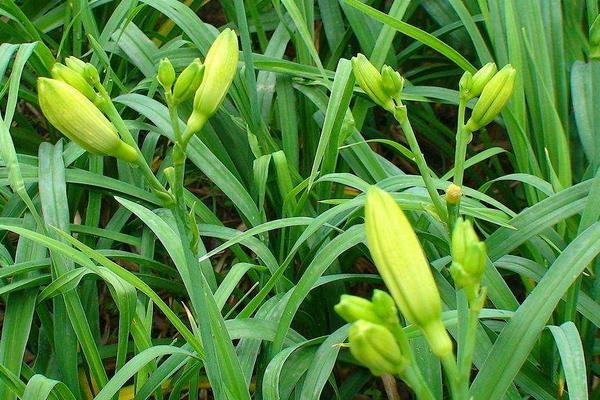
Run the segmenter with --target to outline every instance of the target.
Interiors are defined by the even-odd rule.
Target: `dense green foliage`
[[[405,212],[422,245],[442,297],[442,319],[460,352],[467,340],[467,298],[453,281],[450,231],[455,211],[472,221],[488,252],[482,283],[488,298],[474,323],[475,343],[469,394],[475,399],[513,399],[600,398],[597,334],[600,323],[600,206],[600,28],[598,0],[185,0],[0,0],[0,400],[25,399],[292,399],[413,398],[414,394],[401,379],[373,376],[344,346],[350,327],[333,310],[344,293],[370,298],[374,288],[385,289],[367,247],[364,219],[365,192],[374,184],[390,193]],[[56,130],[41,111],[36,82],[71,55],[94,65],[113,107],[102,108],[121,133],[130,132],[146,162],[134,165],[112,157],[91,154]],[[215,38],[228,27],[236,31],[240,48],[237,74],[221,107],[184,147],[173,146],[194,107],[190,97],[174,108],[157,77],[160,60],[168,58],[178,74],[198,57],[202,62]],[[473,133],[472,142],[457,140],[477,99],[461,104],[458,80],[489,62],[513,66],[517,75],[511,100],[492,124]],[[401,99],[407,114],[387,112],[368,97],[355,78],[351,57],[362,52],[378,70],[386,64],[405,78]],[[416,327],[404,324],[416,361],[435,399],[450,398],[450,379]],[[453,181],[463,188],[460,208],[446,208],[444,192]],[[159,192],[162,186],[174,188],[175,207]],[[75,103],[68,112],[81,111]]]

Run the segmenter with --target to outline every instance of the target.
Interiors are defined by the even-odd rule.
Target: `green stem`
[[[460,374],[457,365],[455,357],[453,352],[450,352],[444,356],[440,358],[444,369],[447,375],[451,393],[454,400],[466,400],[466,397],[462,397],[459,390]]]
[[[435,400],[435,398],[417,366],[415,365],[408,366],[400,375],[403,380],[408,383],[411,388],[414,392],[418,400]]]
[[[466,107],[466,103],[462,98],[459,102],[458,115],[458,123],[456,137],[455,164],[454,162],[454,178],[453,183],[458,186],[462,186],[464,175],[464,167],[466,156],[466,151],[469,140],[470,132],[465,128],[464,120]]]
[[[422,153],[411,124],[405,112],[399,114],[397,113],[394,114],[396,120],[400,123],[401,127],[405,134],[409,146],[415,157],[415,161],[422,177],[426,188],[434,206],[442,221],[447,221],[447,213],[445,208],[431,175],[431,172]]]

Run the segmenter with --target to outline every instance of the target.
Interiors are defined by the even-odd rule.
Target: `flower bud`
[[[493,76],[491,80],[486,84],[478,100],[473,109],[472,114],[466,125],[467,130],[472,132],[477,130],[490,123],[502,110],[510,98],[513,92],[516,76],[516,70],[509,64]]]
[[[381,74],[379,72],[371,62],[362,54],[359,54],[351,59],[353,72],[357,82],[364,92],[377,104],[389,111],[394,110],[394,103],[391,96],[385,91]],[[388,77],[388,83],[392,84],[389,80],[394,78]]]
[[[334,309],[341,318],[350,323],[354,322],[358,320],[363,320],[380,324],[382,322],[376,312],[373,304],[366,299],[357,296],[347,295],[342,295],[338,304],[334,306]]]
[[[461,187],[453,183],[451,183],[446,190],[445,198],[446,198],[446,203],[455,205],[458,204],[462,196],[462,191]]]
[[[237,36],[233,30],[227,28],[219,35],[213,43],[208,52],[204,64],[204,76],[194,98],[193,112],[188,121],[187,132],[196,132],[201,129],[206,120],[214,114],[223,101],[232,82],[236,73],[239,56],[238,40]]]
[[[470,89],[470,93],[471,98],[479,96],[482,92],[484,88],[487,84],[497,72],[497,67],[495,63],[487,63],[473,75],[472,79],[472,83]]]
[[[65,62],[66,66],[75,72],[81,75],[82,75],[86,64],[85,62],[75,57],[71,56],[65,59]]]
[[[95,85],[100,84],[100,79],[98,71],[95,66],[89,63],[86,63],[83,69],[82,75],[86,81],[92,85]]]
[[[400,102],[401,100],[400,96],[403,89],[404,83],[404,78],[396,71],[388,65],[384,65],[381,72],[382,78],[382,86],[385,93],[389,96],[393,98],[396,102]]]
[[[372,298],[371,303],[376,314],[383,323],[388,326],[399,324],[398,311],[393,298],[387,293],[381,290],[375,289]]]
[[[595,19],[589,31],[589,49],[590,47],[589,55],[590,59],[600,59],[600,14]]]
[[[407,361],[403,355],[391,332],[383,326],[366,321],[360,320],[352,325],[349,332],[350,351],[355,358],[369,369],[373,375],[380,376],[385,373],[396,374],[400,372],[405,368]]]
[[[39,103],[42,111],[50,123],[70,139],[78,144],[90,153],[113,156],[132,163],[139,158],[136,150],[121,140],[114,127],[95,105],[82,94],[71,86],[61,81],[47,78],[39,78],[37,83]]]
[[[175,83],[173,90],[173,101],[178,104],[192,97],[202,82],[204,73],[204,66],[197,57],[193,62],[188,65],[180,74]]]
[[[157,78],[159,82],[165,91],[169,92],[176,78],[176,74],[173,66],[168,58],[164,58],[160,60],[158,69]]]
[[[82,75],[70,68],[64,65],[59,63],[55,63],[51,69],[51,75],[53,78],[64,82],[76,89],[92,102],[96,100],[97,95],[91,86],[82,76]]]
[[[390,195],[379,188],[372,186],[367,193],[365,209],[365,225],[368,246],[375,264],[398,307],[406,319],[420,328],[428,340],[434,354],[439,355],[452,351],[452,343],[441,321],[441,299],[427,260],[415,233],[403,212]]]
[[[479,285],[481,279],[485,268],[487,256],[485,244],[479,240],[470,220],[459,219],[456,223],[452,236],[452,252],[453,262],[450,269],[454,280],[456,284],[460,288]]]

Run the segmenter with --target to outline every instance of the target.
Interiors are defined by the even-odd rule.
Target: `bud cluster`
[[[74,57],[70,57],[65,60],[65,64],[55,63],[51,69],[52,78],[39,78],[37,83],[39,104],[43,113],[51,124],[71,140],[92,154],[112,156],[128,162],[136,162],[139,156],[138,151],[121,139],[115,127],[105,116],[99,108],[102,104],[102,98],[94,89],[94,85],[99,83],[99,76],[95,67]]]
[[[453,260],[450,269],[450,271],[457,287],[464,288],[467,292],[469,299],[473,299],[477,294],[482,276],[484,272],[487,259],[487,255],[485,243],[479,240],[471,222],[462,218],[457,220],[452,236],[452,256]]]
[[[473,132],[480,129],[488,124],[500,113],[507,103],[511,96],[514,89],[516,77],[516,71],[510,64],[503,67],[500,71],[496,72],[496,65],[492,63],[488,63],[473,75],[466,71],[459,83],[461,98],[466,101],[478,96],[480,97],[475,104],[470,118],[467,122],[465,127],[468,132]]]
[[[352,58],[352,66],[355,78],[361,88],[374,102],[390,112],[404,112],[405,108],[401,100],[401,95],[404,85],[404,79],[399,73],[389,66],[384,65],[380,72],[363,54],[359,54]]]

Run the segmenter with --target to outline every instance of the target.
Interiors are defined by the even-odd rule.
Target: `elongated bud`
[[[70,139],[78,144],[90,153],[113,156],[132,163],[139,158],[136,150],[122,141],[113,126],[91,101],[78,91],[69,85],[59,80],[44,78],[39,78],[37,83],[39,103],[42,111],[50,123]]]
[[[460,96],[467,100],[473,97],[469,97],[472,86],[473,75],[468,71],[465,71],[462,76],[459,82],[459,88]]]
[[[462,196],[462,191],[461,187],[452,183],[453,184],[450,184],[446,190],[446,195],[445,193],[446,201],[448,204],[452,204],[454,205],[459,203]]]
[[[382,78],[382,86],[384,91],[387,95],[391,97],[398,103],[401,101],[401,94],[403,89],[404,83],[404,78],[396,71],[388,65],[384,65],[381,72]]]
[[[342,295],[338,304],[334,306],[335,312],[346,321],[350,323],[354,322],[358,320],[363,320],[375,323],[382,323],[381,319],[376,313],[374,305],[366,299],[357,296],[349,295]]]
[[[92,85],[96,85],[100,83],[100,79],[98,71],[95,66],[89,63],[86,63],[83,70],[82,74],[85,79]]]
[[[165,91],[169,92],[176,78],[176,74],[173,66],[168,58],[164,58],[160,60],[158,69],[157,78],[159,82]]]
[[[55,63],[51,70],[51,76],[55,79],[62,81],[68,84],[77,90],[90,100],[95,102],[97,95],[89,83],[83,78],[81,74],[64,65],[59,63]]]
[[[495,63],[487,63],[473,75],[471,88],[470,89],[470,96],[475,97],[479,96],[482,92],[485,87],[490,81],[497,72],[497,67]]]
[[[86,63],[83,61],[75,57],[71,56],[67,58],[66,57],[65,62],[66,66],[73,70],[75,72],[81,75],[83,74]]]
[[[462,288],[472,287],[476,289],[480,282],[484,272],[487,256],[485,244],[479,240],[470,220],[459,219],[456,223],[452,236],[452,255],[453,261],[450,270],[457,287]]]
[[[200,85],[202,81],[204,73],[204,66],[198,57],[193,62],[188,65],[180,74],[175,83],[173,90],[173,99],[176,105],[187,100],[192,97]]]
[[[491,80],[486,84],[478,100],[473,109],[472,114],[466,125],[467,129],[472,132],[477,130],[490,123],[502,110],[510,98],[513,92],[516,76],[516,70],[509,64],[493,76]]]
[[[387,293],[381,290],[376,289],[373,294],[371,302],[373,306],[374,310],[376,314],[384,324],[388,327],[392,325],[399,324],[398,311],[393,298]]]
[[[402,371],[407,364],[407,360],[403,355],[391,332],[383,326],[366,321],[360,320],[352,325],[349,332],[350,351],[355,358],[369,369],[373,375],[380,376],[385,373],[396,374]]]
[[[600,15],[598,15],[590,28],[589,35],[589,45],[590,51],[589,55],[590,59],[600,59]]]
[[[361,53],[351,59],[353,72],[357,82],[363,91],[377,104],[389,111],[394,110],[394,103],[391,96],[384,91],[382,77],[380,73],[370,61]]]
[[[188,121],[186,132],[196,132],[200,130],[207,119],[211,117],[222,103],[235,76],[239,57],[239,49],[237,36],[233,30],[227,28],[219,35],[213,43],[208,52],[204,64],[204,76],[194,98],[193,112]]]
[[[365,209],[365,225],[368,246],[376,266],[398,307],[407,320],[420,328],[428,340],[433,352],[437,355],[446,354],[452,351],[452,343],[441,321],[441,299],[427,260],[415,233],[403,212],[391,195],[374,186],[368,190]]]

